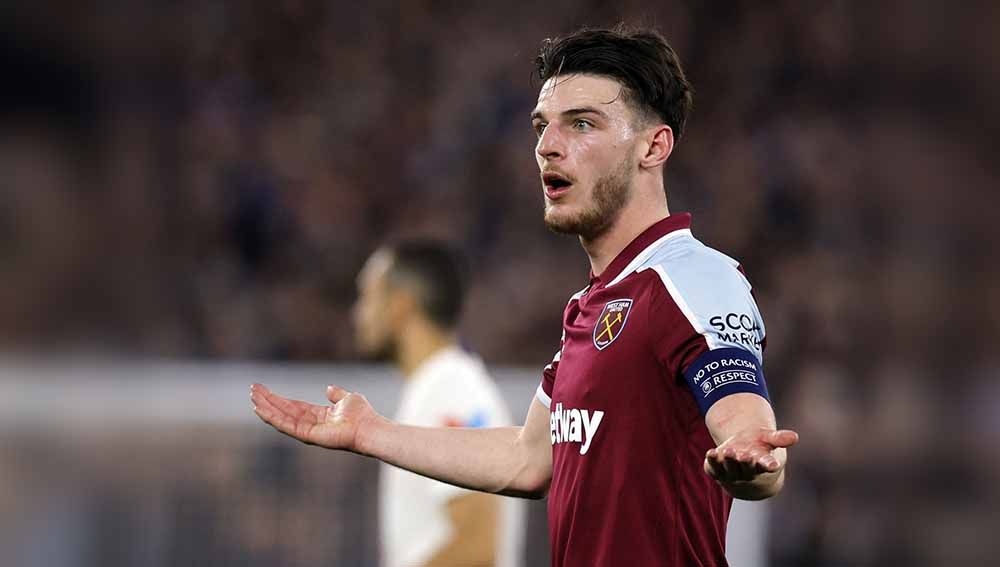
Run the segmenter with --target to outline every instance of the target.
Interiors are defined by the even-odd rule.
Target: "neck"
[[[634,198],[621,212],[609,228],[596,238],[588,239],[580,236],[581,243],[590,260],[592,273],[597,276],[604,272],[614,259],[621,253],[624,248],[649,227],[670,215],[665,199],[653,200]],[[663,196],[662,187],[659,194]]]
[[[395,360],[396,365],[407,379],[411,378],[419,366],[439,351],[458,343],[454,332],[442,330],[425,320],[419,319],[413,321],[405,326],[399,336]]]

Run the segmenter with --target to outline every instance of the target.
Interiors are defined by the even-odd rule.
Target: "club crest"
[[[607,303],[598,318],[593,335],[594,345],[598,350],[602,350],[608,346],[619,337],[626,323],[633,301],[632,299],[619,299]]]

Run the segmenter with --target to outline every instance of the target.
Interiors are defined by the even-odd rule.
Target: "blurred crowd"
[[[490,363],[544,366],[558,344],[561,311],[568,296],[587,283],[587,260],[575,240],[546,233],[528,116],[540,86],[530,75],[539,40],[587,24],[637,23],[660,28],[677,50],[696,89],[696,111],[666,170],[671,210],[693,212],[695,235],[745,264],[768,328],[767,373],[781,423],[800,431],[786,492],[774,503],[771,548],[775,566],[970,565],[999,552],[989,519],[1000,503],[1000,458],[982,453],[1000,441],[997,341],[1000,337],[1000,267],[989,261],[998,232],[997,167],[992,141],[1000,125],[1000,44],[995,35],[1000,9],[993,3],[819,1],[815,2],[510,2],[485,4],[416,0],[409,2],[103,2],[53,7],[45,1],[6,7],[0,61],[5,84],[0,95],[0,347],[17,352],[89,352],[175,358],[335,361],[354,360],[350,315],[358,267],[379,243],[405,235],[431,235],[455,241],[472,260],[472,288],[462,327],[464,341]]]
[[[181,427],[171,431],[143,427],[148,436],[92,435],[83,442],[57,444],[58,452],[44,436],[27,435],[4,448],[20,456],[8,470],[8,478],[17,481],[18,490],[10,490],[8,481],[0,490],[4,502],[23,509],[16,521],[7,524],[1,516],[6,565],[14,567],[122,566],[166,567],[180,565],[272,567],[278,565],[377,565],[376,483],[367,481],[377,475],[377,464],[348,455],[299,450],[291,443],[258,446],[248,441],[245,430],[230,428]],[[330,471],[335,471],[337,482],[329,482]]]

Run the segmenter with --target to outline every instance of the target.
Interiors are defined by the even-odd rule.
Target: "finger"
[[[718,454],[715,449],[710,451],[713,455],[707,455],[704,462],[704,469],[707,474],[714,479],[720,481],[725,480],[726,472],[719,459]]]
[[[751,480],[757,475],[754,457],[752,453],[752,449],[733,447],[731,451],[726,451],[727,457],[725,465],[730,472],[730,480]]]
[[[278,420],[280,414],[274,411],[271,407],[261,404],[254,404],[253,409],[254,413],[263,421],[268,424],[273,426],[274,422]]]
[[[263,403],[256,406],[254,411],[259,417],[278,431],[288,436],[303,442],[311,443],[310,435],[313,428],[314,424],[307,421],[289,416],[273,406],[265,399]]]
[[[250,398],[256,406],[272,392],[265,386],[262,384],[256,383],[250,386]]]
[[[270,392],[267,388],[261,384],[253,384],[250,388],[250,398],[254,408],[258,407],[266,402],[265,392]]]
[[[756,467],[751,450],[746,449],[734,448],[734,457],[730,459],[729,466],[736,480],[750,480],[756,475],[755,471]]]
[[[311,410],[314,405],[303,401],[289,399],[265,390],[260,397],[289,416],[297,419],[304,415],[311,414]]]
[[[313,408],[325,411],[325,407],[317,406],[312,406],[303,402],[291,401],[273,394],[269,396],[259,396],[254,407],[260,409],[270,418],[268,422],[277,427],[279,423],[285,424],[287,429],[307,428],[311,427],[320,421],[316,418],[317,412],[309,411]],[[275,401],[280,402],[275,405]]]
[[[288,434],[288,430],[294,430],[294,420],[292,420],[286,415],[264,400],[254,406],[254,413],[264,421],[276,429]]]
[[[285,416],[277,415],[265,416],[262,411],[259,405],[255,410],[255,413],[276,430],[281,433],[294,439],[301,441],[308,441],[304,433],[299,432],[295,421],[290,419]]]
[[[722,464],[724,460],[719,449],[717,448],[711,448],[706,453],[706,463],[711,469],[711,475],[722,478],[725,474],[725,470]]]
[[[779,447],[786,448],[795,445],[799,440],[799,436],[795,431],[789,430],[779,430],[775,431],[770,431],[763,436],[763,441],[777,448]]]
[[[781,467],[780,461],[772,455],[768,454],[757,460],[758,467],[763,470],[760,471],[769,473],[778,471]]]
[[[350,392],[339,387],[334,385],[328,385],[326,389],[326,396],[328,400],[332,403],[336,404],[337,403],[347,396]]]
[[[754,476],[775,471],[780,468],[780,464],[776,458],[768,451],[757,449],[751,451],[752,464],[753,466],[752,471]]]
[[[257,408],[264,408],[266,415],[273,416],[284,416],[286,412],[285,412],[280,408],[274,405],[260,390],[256,390],[250,397],[256,411]]]
[[[276,420],[288,418],[289,416],[279,408],[275,407],[268,399],[262,396],[257,396],[254,400],[254,409],[257,414],[269,423],[271,423]]]
[[[713,448],[707,451],[704,459],[703,466],[704,472],[713,478],[717,478],[715,467],[715,461],[717,457],[717,449]]]
[[[263,396],[270,396],[274,394],[269,388],[264,385],[260,383],[253,383],[250,388],[251,398]]]
[[[736,449],[732,447],[727,447],[721,451],[721,462],[722,468],[725,470],[726,480],[734,480],[742,478],[741,467],[738,457],[738,453]]]

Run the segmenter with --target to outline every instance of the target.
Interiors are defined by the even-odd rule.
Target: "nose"
[[[564,142],[556,127],[550,125],[543,130],[541,135],[538,140],[536,147],[536,152],[539,157],[548,161],[555,160],[565,157],[565,147]]]

